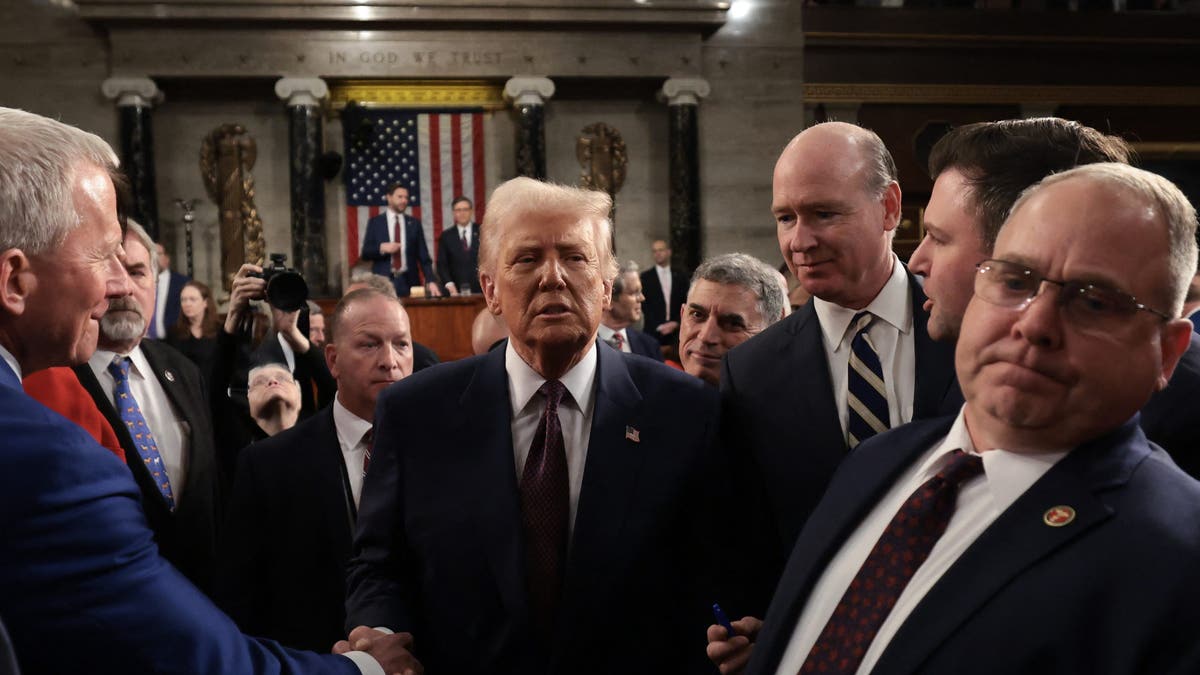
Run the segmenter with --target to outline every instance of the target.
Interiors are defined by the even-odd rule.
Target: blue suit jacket
[[[140,493],[126,466],[78,427],[26,396],[8,365],[0,361],[0,435],[5,441],[0,457],[0,608],[24,673],[214,673],[359,673],[355,664],[342,657],[289,651],[272,642],[246,637],[209,600],[160,557],[140,505]]]
[[[361,259],[372,261],[372,272],[392,279],[398,295],[408,296],[410,287],[422,285],[421,273],[426,283],[436,281],[422,226],[419,220],[405,215],[406,246],[406,271],[403,275],[392,277],[391,268],[391,255],[379,253],[380,244],[391,241],[388,231],[387,210],[368,220],[367,227],[360,254]]]
[[[838,415],[820,325],[812,301],[728,353],[721,374],[722,407],[722,431],[728,450],[737,453],[742,485],[757,517],[746,524],[758,541],[750,567],[758,569],[763,583],[760,600],[766,600],[799,533],[848,450]],[[913,420],[956,412],[963,402],[954,372],[953,345],[932,341],[927,332],[928,315],[922,307],[926,297],[910,273],[909,282],[913,321],[916,375]],[[747,612],[763,610],[761,606],[748,608]]]
[[[461,675],[506,673],[535,674],[682,673],[706,672],[704,633],[713,601],[736,602],[725,550],[714,541],[726,511],[721,463],[715,449],[717,394],[702,382],[657,363],[598,344],[598,365],[593,421],[556,635],[549,643],[537,641],[529,624],[519,492],[513,453],[504,348],[423,371],[389,387],[379,398],[374,452],[361,503],[355,549],[348,576],[347,625],[374,625],[413,632],[415,653],[429,672]]]
[[[1200,484],[1179,470],[1159,447],[1149,443],[1133,419],[1119,428],[1077,448],[1053,467],[981,534],[923,598],[884,651],[871,675],[1058,674],[1200,673],[1200,643],[1195,636],[1200,617]],[[757,640],[748,675],[773,674],[792,635],[805,602],[827,564],[899,475],[950,430],[954,416],[909,424],[864,442],[846,459],[799,537]],[[1046,527],[1042,514],[1057,504],[1075,508],[1076,520],[1062,527]]]
[[[164,340],[178,320],[181,310],[181,299],[180,295],[183,288],[191,278],[185,275],[169,270],[169,284],[166,298],[158,298],[159,302],[165,301],[164,315],[163,322],[166,334],[159,337]]]

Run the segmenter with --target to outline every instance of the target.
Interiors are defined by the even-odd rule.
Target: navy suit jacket
[[[1193,334],[1189,347],[1182,356],[1167,387],[1155,393],[1141,411],[1141,426],[1149,439],[1164,448],[1181,468],[1193,477],[1200,478],[1200,414],[1196,414],[1200,408],[1200,335]]]
[[[520,501],[510,426],[511,417],[504,348],[416,373],[386,390],[379,398],[374,453],[361,504],[354,558],[350,563],[346,625],[384,626],[413,633],[415,654],[429,673],[499,674],[707,673],[704,632],[711,620],[710,603],[733,597],[736,575],[728,571],[726,548],[713,541],[729,508],[724,498],[722,464],[716,448],[717,394],[698,380],[663,365],[596,343],[598,361],[593,420],[556,634],[548,643],[537,640],[531,627],[526,593]]]
[[[664,360],[659,344],[654,338],[645,333],[630,329],[626,331],[632,353],[648,357],[660,362]]]
[[[241,452],[219,558],[217,585],[217,600],[246,633],[274,639],[296,648],[329,651],[337,640],[344,638],[345,569],[350,556],[355,510],[346,480],[345,467],[330,406],[287,430],[247,447]]]
[[[125,454],[128,466],[142,492],[142,507],[161,554],[205,593],[212,592],[220,501],[219,474],[209,407],[200,372],[192,362],[169,345],[150,340],[141,340],[142,352],[167,396],[172,410],[187,424],[189,448],[185,486],[173,512],[169,509],[155,481],[143,463],[131,436],[114,405],[87,363],[74,368],[75,374],[115,432]]]
[[[481,293],[478,270],[479,225],[471,222],[470,241],[470,249],[464,252],[457,225],[452,224],[444,229],[440,237],[437,264],[438,273],[442,284],[453,282],[460,293],[468,289],[475,293]]]
[[[372,271],[376,274],[391,278],[398,294],[403,297],[410,294],[409,287],[422,285],[421,273],[425,283],[436,281],[422,226],[420,221],[407,215],[404,216],[406,236],[405,250],[406,258],[406,273],[393,277],[391,270],[391,255],[380,253],[380,244],[391,241],[388,231],[388,211],[384,212],[368,220],[360,255],[362,259],[372,261]]]
[[[823,336],[812,301],[728,353],[722,367],[722,431],[727,448],[738,455],[741,484],[759,517],[748,525],[761,544],[757,549],[761,556],[755,563],[765,584],[760,590],[764,598],[774,586],[782,566],[809,514],[818,502],[835,470],[848,453],[837,410]],[[914,420],[956,412],[963,402],[954,371],[953,345],[932,341],[927,332],[928,315],[922,308],[926,296],[909,273],[915,356]]]
[[[0,360],[0,435],[5,439],[0,458],[0,609],[25,675],[82,672],[112,674],[143,673],[319,673],[357,675],[358,668],[345,657],[288,651],[273,642],[247,637],[199,591],[160,556],[140,505],[141,495],[127,467],[80,428],[25,395],[15,374]]]
[[[1118,429],[1074,449],[996,519],[931,588],[887,646],[871,675],[1123,674],[1200,673],[1200,647],[1195,635],[1200,615],[1200,484],[1179,470],[1161,449],[1149,442],[1132,419]],[[772,675],[791,638],[803,606],[824,568],[900,474],[950,431],[954,416],[908,424],[864,442],[846,459],[799,537],[755,645],[747,675]],[[1042,514],[1056,504],[1075,508],[1075,521],[1061,527],[1046,527]]]
[[[161,297],[157,298],[156,302],[165,302],[163,317],[164,334],[158,338],[163,340],[169,335],[172,328],[178,321],[181,310],[181,300],[180,295],[183,288],[192,278],[169,269],[169,283],[166,298]]]
[[[688,276],[675,270],[671,270],[672,282],[671,297],[668,305],[664,305],[662,287],[655,268],[651,267],[640,274],[645,299],[643,303],[644,321],[643,331],[661,344],[670,344],[677,341],[678,331],[665,336],[658,333],[656,329],[661,324],[670,321],[680,321],[680,309],[686,301],[689,282]]]

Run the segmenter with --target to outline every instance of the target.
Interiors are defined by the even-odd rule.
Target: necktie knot
[[[954,450],[951,454],[951,459],[938,473],[936,477],[951,485],[958,485],[982,473],[983,467],[980,456],[967,454],[961,450]]]
[[[555,380],[548,380],[539,388],[539,392],[545,397],[547,410],[552,412],[556,412],[558,406],[561,402],[566,392],[566,388],[561,381]]]
[[[875,317],[870,311],[863,311],[856,314],[853,318],[851,324],[852,325],[856,336],[865,332],[873,321]]]
[[[130,360],[121,356],[116,356],[110,364],[108,369],[115,379],[122,380],[128,380],[130,368]]]

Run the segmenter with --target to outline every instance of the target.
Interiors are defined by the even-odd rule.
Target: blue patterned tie
[[[114,402],[121,420],[126,426],[142,460],[153,477],[170,510],[174,512],[175,506],[172,488],[156,443],[130,387],[129,378],[130,361],[118,355],[107,368],[114,378]]]
[[[876,434],[887,430],[890,425],[889,410],[880,359],[867,334],[868,328],[874,318],[872,314],[864,311],[856,315],[852,322],[855,332],[851,345],[848,374],[848,410],[847,441],[848,447],[852,448]]]

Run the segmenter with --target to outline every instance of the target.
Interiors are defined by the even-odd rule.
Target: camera
[[[292,312],[305,307],[308,299],[308,287],[302,275],[294,269],[286,266],[287,255],[282,253],[270,253],[270,264],[264,265],[262,273],[248,275],[264,279],[266,283],[266,300],[273,307],[285,312]]]

